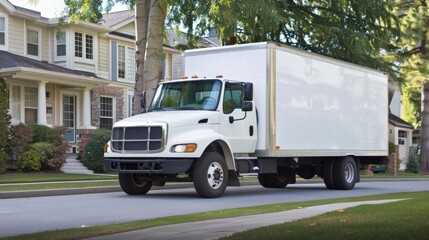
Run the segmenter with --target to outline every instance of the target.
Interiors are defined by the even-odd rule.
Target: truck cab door
[[[256,111],[254,108],[250,111],[243,111],[242,108],[244,96],[244,91],[241,83],[235,83],[227,82],[224,89],[223,98],[221,101],[221,133],[228,139],[234,153],[254,153],[256,146],[257,134]]]

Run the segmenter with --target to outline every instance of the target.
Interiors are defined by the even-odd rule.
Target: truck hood
[[[219,124],[219,113],[216,111],[162,111],[160,112],[153,112],[145,113],[133,116],[122,120],[115,123],[113,127],[120,127],[139,126],[147,124],[158,123],[167,123],[170,128],[191,126],[195,126],[199,124]]]

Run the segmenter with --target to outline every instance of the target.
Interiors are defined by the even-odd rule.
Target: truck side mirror
[[[142,112],[145,112],[146,104],[146,93],[144,90],[141,94],[141,104]]]
[[[248,112],[246,111],[252,111],[253,109],[253,103],[251,102],[243,102],[243,103],[241,107],[242,111]]]
[[[253,99],[253,83],[248,82],[244,82],[246,83],[243,83],[244,96],[244,100],[245,102],[248,101],[252,101]]]

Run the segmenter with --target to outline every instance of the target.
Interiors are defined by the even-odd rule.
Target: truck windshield
[[[148,111],[166,111],[189,110],[208,110],[213,111],[217,109],[218,104],[221,91],[222,83],[220,80],[194,80],[192,81],[187,81],[169,82],[159,85],[151,105]]]

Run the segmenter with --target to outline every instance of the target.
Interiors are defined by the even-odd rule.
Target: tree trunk
[[[422,87],[421,102],[422,111],[421,120],[421,144],[420,167],[420,171],[425,173],[429,173],[429,82],[425,82]]]
[[[146,92],[146,99],[148,104],[152,101],[156,87],[162,77],[162,62],[164,58],[163,47],[163,37],[164,29],[167,7],[167,1],[163,0],[151,0],[151,8],[149,16],[149,23],[147,39],[146,46],[146,51],[144,69],[144,88]]]
[[[142,110],[140,102],[141,104],[141,94],[144,89],[144,72],[145,58],[146,46],[148,31],[149,14],[150,10],[150,4],[151,0],[136,0],[135,14],[136,20],[135,24],[136,40],[136,50],[135,54],[136,64],[135,85],[134,90],[133,111],[133,115],[141,114]]]

